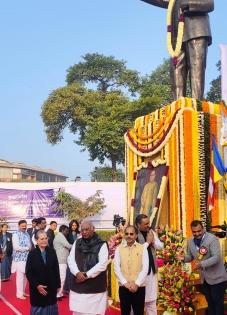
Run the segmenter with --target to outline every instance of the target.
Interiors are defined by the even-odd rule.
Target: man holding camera
[[[140,244],[144,244],[147,248],[149,259],[149,264],[148,273],[146,279],[146,287],[145,306],[147,315],[157,315],[157,308],[156,304],[157,296],[157,275],[156,252],[157,248],[159,250],[163,248],[163,243],[159,239],[155,232],[150,229],[150,224],[148,216],[144,214],[139,214],[135,220],[135,224],[139,231],[137,240]]]

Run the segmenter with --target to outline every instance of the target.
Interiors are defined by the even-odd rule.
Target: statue
[[[174,58],[173,75],[172,81],[174,98],[175,100],[182,96],[186,96],[186,89],[187,77],[189,76],[192,94],[192,97],[199,100],[203,100],[204,94],[206,61],[208,46],[211,44],[212,40],[208,13],[214,11],[214,0],[141,0],[149,4],[164,8],[171,9],[168,7],[173,5],[172,10],[172,25],[168,25],[168,31],[171,32],[172,38],[172,45],[174,46],[177,41],[179,21],[184,21],[184,28],[181,49],[177,58]]]

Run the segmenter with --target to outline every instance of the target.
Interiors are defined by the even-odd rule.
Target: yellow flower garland
[[[170,115],[164,125],[158,130],[152,134],[150,140],[146,140],[144,141],[139,139],[142,139],[147,138],[143,135],[144,136],[140,136],[134,131],[136,130],[132,129],[130,131],[130,135],[133,139],[133,140],[139,144],[144,145],[148,145],[152,143],[157,140],[164,131],[167,128],[172,117],[172,115]],[[143,130],[143,127],[139,129],[139,130]]]
[[[184,23],[183,19],[180,19],[178,26],[178,30],[176,46],[174,50],[172,44],[172,15],[173,7],[175,3],[175,0],[169,0],[169,2],[167,12],[167,48],[169,53],[172,58],[177,58],[180,54],[183,40],[184,28]]]
[[[127,145],[134,153],[134,154],[145,157],[149,157],[152,156],[161,150],[166,144],[171,136],[172,133],[176,127],[177,124],[181,116],[185,110],[189,110],[191,111],[194,109],[190,108],[184,108],[180,109],[176,116],[174,121],[171,127],[162,143],[159,145],[152,151],[147,153],[141,152],[136,148],[133,145],[128,137],[127,132],[124,136],[125,141]]]

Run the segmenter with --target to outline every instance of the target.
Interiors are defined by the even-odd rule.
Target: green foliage
[[[75,143],[81,146],[82,150],[88,150],[91,161],[98,160],[101,165],[107,160],[111,161],[112,175],[112,180],[116,181],[121,174],[118,175],[117,164],[124,164],[124,151],[125,145],[123,136],[126,131],[133,126],[134,120],[139,116],[145,115],[160,107],[162,103],[170,102],[170,83],[167,61],[155,70],[151,75],[144,79],[141,87],[141,79],[136,71],[127,69],[125,61],[117,60],[111,56],[109,57],[95,53],[83,55],[83,61],[76,64],[68,69],[67,80],[68,85],[53,91],[43,105],[41,114],[48,140],[52,145],[62,141],[65,128],[69,128],[70,132],[76,135]],[[131,92],[138,92],[140,87],[141,96],[137,99],[129,98],[125,93],[127,90]],[[110,178],[110,172],[105,170],[106,177]]]
[[[70,67],[67,71],[67,76],[66,80],[68,84],[74,83],[76,82],[82,84],[93,83],[97,84],[97,89],[105,93],[110,89],[128,88],[130,92],[135,92],[139,89],[140,81],[139,76],[137,71],[127,69],[125,60],[117,60],[112,56],[105,56],[101,54],[95,53],[88,53],[84,56],[82,56],[83,61]]]
[[[49,143],[55,144],[62,140],[64,128],[68,127],[71,132],[77,135],[76,143],[81,146],[83,150],[87,149],[90,155],[91,160],[98,159],[99,163],[104,163],[105,159],[111,160],[112,168],[116,173],[116,165],[119,163],[124,163],[124,147],[125,145],[123,136],[126,131],[133,126],[134,119],[140,115],[150,112],[153,104],[151,98],[148,105],[145,101],[131,101],[119,91],[105,92],[88,90],[76,83],[56,90],[52,92],[44,104],[42,110],[42,116]]]
[[[106,166],[102,167],[95,167],[95,169],[90,173],[91,177],[91,181],[93,182],[97,181],[98,182],[112,182],[110,181],[124,182],[125,180],[125,176],[122,170],[120,169],[119,169],[115,171],[110,167]]]
[[[173,99],[171,86],[170,73],[170,61],[168,60],[164,60],[163,64],[159,65],[151,74],[143,78],[141,87],[140,91],[141,95],[141,98],[152,97],[156,97],[158,102],[157,103],[157,108],[159,108],[164,104],[172,103]]]
[[[100,236],[102,240],[108,241],[112,235],[115,235],[115,230],[96,230],[96,233]]]
[[[104,202],[104,198],[101,197],[101,191],[97,190],[95,194],[89,197],[84,201],[83,201],[76,197],[68,193],[62,191],[58,193],[56,197],[56,201],[60,203],[56,211],[63,211],[64,214],[67,215],[70,220],[75,219],[80,220],[89,216],[92,216],[96,214],[100,213],[100,211],[106,207],[105,203]]]
[[[221,101],[221,68],[221,64],[220,59],[216,65],[217,69],[219,74],[218,77],[210,82],[210,89],[207,94],[207,100],[208,100],[212,102],[217,103]]]

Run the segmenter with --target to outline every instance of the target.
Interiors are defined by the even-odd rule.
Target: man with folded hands
[[[145,281],[148,271],[149,261],[148,254],[146,246],[144,246],[136,242],[138,231],[136,227],[132,226],[128,226],[125,230],[124,235],[125,240],[118,246],[115,252],[114,263],[114,267],[115,273],[119,282],[119,293],[121,312],[122,315],[129,315],[132,307],[134,315],[144,315],[145,293]]]

